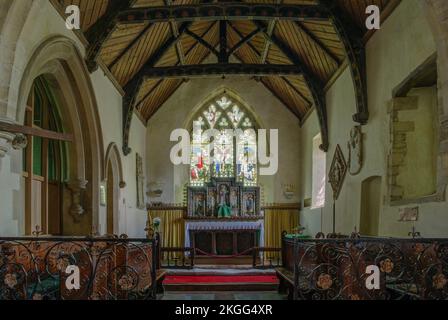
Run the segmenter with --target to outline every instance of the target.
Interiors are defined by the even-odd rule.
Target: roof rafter
[[[227,48],[227,22],[224,20],[220,20],[219,23],[219,47],[220,51],[219,52],[218,61],[221,63],[228,63],[229,58]]]
[[[185,56],[183,52],[182,42],[179,40],[176,44],[176,51],[180,64],[183,65],[185,64]],[[170,26],[172,34],[175,37],[179,37],[179,31],[177,23],[174,21],[170,21]],[[173,5],[173,1],[171,0],[164,0],[166,6],[171,6]]]
[[[266,84],[264,80],[259,77],[255,77],[256,82],[257,81],[261,81],[261,82],[265,87],[270,92],[284,105],[300,120],[298,121],[302,121],[302,120],[298,111],[290,106],[281,96]],[[261,53],[249,42],[245,43],[252,49],[257,56],[261,57]],[[229,24],[234,32],[241,38],[245,36],[229,22]],[[281,78],[282,80],[286,80],[286,78],[282,77]],[[308,101],[305,98],[304,101]],[[311,107],[311,102],[310,105]]]
[[[125,49],[123,49],[120,53],[113,61],[108,67],[111,70],[134,46],[134,45],[138,43],[143,36],[155,25],[150,23],[149,23],[131,42],[127,45]]]
[[[326,152],[329,148],[328,125],[327,115],[326,100],[324,89],[324,85],[307,67],[300,57],[293,52],[285,43],[274,34],[270,35],[266,32],[263,33],[265,37],[280,49],[285,56],[295,65],[302,70],[303,77],[313,97],[317,112],[321,130],[322,142],[321,149]],[[253,22],[258,26],[262,26],[262,22],[258,21]]]
[[[118,19],[120,23],[140,23],[146,21],[156,23],[163,22],[176,21],[183,22],[187,21],[222,20],[269,20],[276,19],[297,21],[316,20],[328,20],[328,11],[319,5],[313,4],[296,5],[276,4],[258,4],[238,2],[236,3],[207,3],[192,5],[183,5],[156,7],[148,7],[128,9],[121,12]]]
[[[316,36],[308,29],[308,27],[301,22],[296,21],[295,23],[299,30],[301,31],[320,47],[325,53],[328,56],[339,66],[340,66],[341,62],[339,58]]]
[[[200,44],[202,45],[209,50],[218,58],[220,53],[216,50],[214,46],[206,41],[200,36],[191,31],[187,28],[184,32],[193,38]]]
[[[270,48],[272,44],[268,39],[264,39],[266,40],[266,43],[263,52],[261,56],[261,63],[265,63],[267,59],[269,52]],[[269,24],[267,33],[270,37],[272,35],[277,23],[277,20],[273,20],[269,22]]]
[[[312,102],[308,100],[308,98],[303,95],[291,82],[291,81],[284,77],[281,78],[287,83],[287,84],[296,94],[300,96],[301,99],[305,101],[308,105],[309,108],[313,107],[312,106]],[[303,120],[302,118],[301,120]]]
[[[156,84],[141,100],[136,103],[135,107],[138,108],[154,91],[163,81],[163,79],[160,79]],[[212,29],[215,25],[217,23],[211,23],[210,25],[201,36],[201,37],[205,37]],[[190,49],[188,49],[185,55],[186,57],[199,45],[201,45],[197,42],[193,44]],[[179,64],[178,62],[177,67]]]
[[[133,78],[128,82],[124,88],[125,94],[123,98],[123,151],[124,155],[130,154],[131,150],[129,147],[129,133],[131,125],[133,113],[135,106],[135,100],[142,84],[144,80],[144,76],[147,74],[146,69],[154,67],[157,63],[169,49],[179,41],[180,37],[171,36],[144,64]],[[179,30],[180,35],[184,34],[186,29],[193,23],[189,22],[184,22],[181,26]]]
[[[263,30],[259,29],[261,28],[257,28],[257,29],[253,31],[246,36],[244,37],[236,44],[230,49],[229,50],[228,54],[229,56],[233,54],[242,47],[242,46],[250,41]]]
[[[266,40],[266,42],[261,58],[261,63],[265,63],[267,59],[271,45],[272,44],[270,41]],[[269,36],[274,32],[276,25],[278,21],[279,20],[275,19],[269,22],[268,28],[267,32]],[[278,4],[282,4],[283,0],[277,0],[276,3]]]
[[[121,1],[109,1],[106,11],[86,32],[86,37],[89,43],[86,56],[86,63],[90,72],[97,70],[98,66],[97,59],[103,45],[109,38],[115,30],[117,26],[118,19],[120,12],[131,8],[135,4],[137,0],[123,0]]]

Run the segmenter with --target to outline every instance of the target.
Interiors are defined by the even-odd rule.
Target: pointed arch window
[[[258,176],[257,172],[258,168],[256,123],[246,108],[240,103],[224,93],[205,104],[195,116],[193,121],[190,178],[190,186],[202,186],[213,178],[233,178],[247,186],[253,186],[257,185]],[[210,138],[204,135],[204,132],[209,129],[215,130],[217,134]]]

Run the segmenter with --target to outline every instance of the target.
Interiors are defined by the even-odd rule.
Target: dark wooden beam
[[[261,63],[266,63],[266,62],[271,45],[271,42],[267,40],[263,50],[261,57]],[[270,37],[273,33],[276,27],[278,20],[276,19],[269,21],[268,29],[267,32]],[[278,0],[275,2],[279,5],[283,3],[283,0]]]
[[[301,123],[303,120],[300,113],[299,113],[297,109],[295,109],[288,104],[284,99],[284,98],[279,95],[265,83],[265,80],[260,78],[261,77],[254,77],[255,81],[260,81],[265,87],[268,90],[284,105],[298,118]],[[289,82],[289,80],[284,77],[280,78],[285,81],[288,85],[290,85],[299,96],[303,98],[304,101],[308,102],[308,103],[311,108],[312,104],[312,103],[307,100],[293,85]],[[258,49],[253,46],[249,41],[247,44],[261,60],[262,55],[263,54],[258,51]],[[234,31],[241,39],[243,38],[243,34],[229,22],[229,24]]]
[[[266,38],[266,43],[263,52],[261,56],[261,63],[266,63],[268,55],[271,45],[272,44],[270,40]],[[272,35],[277,23],[277,20],[273,20],[269,22],[267,33],[269,37]]]
[[[258,34],[262,31],[261,29],[257,28],[257,29],[253,31],[246,36],[244,37],[236,44],[229,50],[228,54],[229,56],[233,54],[242,47],[242,46],[250,41]]]
[[[192,21],[200,21],[209,20],[213,21],[222,20],[270,20],[275,19],[295,21],[320,20],[328,20],[327,11],[319,5],[312,4],[306,5],[266,4],[228,3],[220,3],[170,6],[136,8],[122,11],[119,16],[119,23],[141,23],[145,21],[155,23],[175,21],[181,22]]]
[[[109,1],[108,6],[105,13],[86,31],[85,35],[89,43],[86,56],[86,63],[90,72],[94,71],[98,68],[97,59],[103,45],[109,38],[117,27],[118,18],[121,11],[124,11],[131,8],[135,4],[136,0],[122,0],[118,1]]]
[[[213,77],[226,75],[243,76],[256,76],[260,77],[267,76],[302,76],[302,70],[296,66],[292,65],[286,65],[282,64],[278,65],[270,64],[256,64],[222,63],[215,64],[202,64],[194,65],[174,66],[162,67],[146,68],[145,79],[167,79],[205,77],[213,76]]]
[[[153,116],[157,113],[157,112],[169,98],[170,98],[171,94],[164,97],[163,101],[159,101],[159,107],[150,111],[153,111],[151,112],[147,115],[147,122]],[[212,29],[216,26],[217,22],[213,23],[211,23],[207,29],[201,34],[201,37],[206,37]],[[187,50],[186,54],[187,58],[190,54],[190,53],[194,51],[196,47],[200,45],[197,41]],[[184,83],[188,82],[188,78],[186,78],[182,80],[184,81],[178,81],[179,83],[175,88],[170,91],[173,93],[178,90],[180,86]],[[206,55],[199,63],[202,63],[207,57]],[[162,79],[155,87],[155,88],[163,82],[163,80]],[[203,0],[207,2],[212,1],[210,0]]]
[[[0,121],[0,131],[3,131],[11,133],[19,133],[30,136],[39,137],[52,140],[61,141],[72,142],[74,139],[73,134],[61,133],[47,130],[39,128],[33,127],[24,126],[3,122]]]
[[[218,59],[219,63],[227,63],[229,59],[229,57],[227,49],[227,22],[224,20],[220,20],[219,23],[219,29],[220,49]]]
[[[176,51],[180,65],[184,65],[185,63],[185,55],[184,55],[181,41],[179,40],[176,44]],[[179,36],[179,32],[177,22],[173,21],[170,21],[170,24],[171,32],[174,37],[178,37]],[[173,5],[173,1],[171,0],[166,0],[164,1],[166,6],[171,6]]]
[[[329,147],[328,124],[326,103],[326,99],[324,89],[325,86],[319,78],[313,74],[313,73],[306,65],[298,55],[294,53],[290,47],[274,34],[270,35],[266,32],[263,32],[266,39],[278,47],[289,60],[299,69],[300,69],[304,79],[312,95],[317,112],[321,130],[322,142],[321,149],[326,152]],[[255,21],[256,26],[263,27],[263,22]]]
[[[162,79],[160,79],[155,86],[148,91],[148,92],[140,101],[136,102],[135,107],[136,108],[138,108],[152,93],[156,90],[159,85],[161,85],[164,80]],[[208,34],[215,24],[213,23],[202,33],[201,37],[205,37]],[[187,56],[199,45],[200,45],[197,41],[195,44],[188,49],[185,55],[186,56]],[[177,65],[181,65],[179,61]]]
[[[320,3],[328,10],[330,19],[340,39],[344,46],[349,64],[355,89],[357,112],[353,117],[353,120],[363,125],[367,124],[369,117],[367,94],[366,54],[365,45],[363,39],[364,34],[363,29],[358,27],[344,11],[332,0],[320,0]]]
[[[158,49],[144,64],[133,78],[125,85],[124,90],[125,94],[123,98],[123,151],[124,155],[129,155],[131,151],[129,147],[129,136],[136,99],[141,86],[143,84],[147,70],[153,68],[157,63],[170,48],[177,43],[181,37],[192,23],[190,22],[184,22],[179,29],[179,37],[172,36],[162,45]]]
[[[206,41],[204,39],[188,29],[186,29],[185,32],[187,34],[193,38],[199,43],[205,47],[209,50],[215,55],[219,58],[220,54],[215,48],[215,47]]]

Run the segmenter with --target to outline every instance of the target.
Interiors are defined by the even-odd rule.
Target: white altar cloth
[[[264,246],[264,220],[260,220],[256,221],[204,221],[186,222],[185,227],[185,247],[191,247],[190,238],[190,231],[211,230],[224,230],[222,231],[231,230],[259,230],[260,232],[259,246],[262,247]]]

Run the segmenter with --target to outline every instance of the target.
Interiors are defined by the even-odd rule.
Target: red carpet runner
[[[278,278],[274,275],[250,276],[180,276],[174,275],[172,276],[167,276],[164,282],[162,282],[166,285],[187,284],[210,284],[233,283],[253,283],[274,284],[278,284]]]

